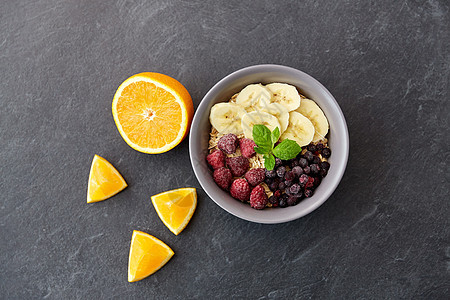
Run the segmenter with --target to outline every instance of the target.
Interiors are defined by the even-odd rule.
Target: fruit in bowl
[[[194,172],[203,189],[214,202],[229,213],[246,220],[261,223],[281,223],[299,218],[313,211],[329,198],[338,185],[344,173],[348,157],[349,146],[348,133],[345,119],[336,101],[324,86],[310,76],[300,71],[289,67],[277,65],[256,65],[239,70],[227,76],[214,85],[204,97],[197,109],[193,119],[189,141],[190,158]],[[326,123],[309,114],[307,106],[301,113],[302,102],[306,105],[314,102],[326,119]],[[220,138],[229,134],[235,135],[227,138],[231,143],[218,147]],[[291,86],[279,95],[268,88],[269,85],[275,88]],[[304,118],[298,117],[297,113],[302,115],[313,125],[314,131],[304,125],[300,131],[296,128],[301,124],[309,124]],[[315,182],[303,175],[309,175],[317,172],[321,178]],[[303,197],[296,202],[288,193],[299,194],[301,190]],[[254,128],[258,128],[260,138],[266,138],[259,140],[253,136]],[[288,150],[277,147],[289,140]],[[300,104],[295,98],[290,91],[295,91],[300,99]],[[252,191],[254,195],[253,208],[249,205]],[[272,133],[277,137],[276,127],[279,135],[276,141],[272,141]],[[296,157],[288,160],[285,152]],[[251,90],[259,90],[259,94],[251,93]],[[261,183],[262,173],[261,168],[264,172],[264,178]],[[211,137],[216,134],[215,143]],[[268,131],[271,138],[268,144]],[[239,95],[244,99],[237,101]],[[265,196],[260,192],[263,187]],[[247,169],[244,157],[248,162]],[[306,99],[315,101],[309,103]],[[216,168],[210,165],[216,163]]]
[[[278,207],[283,208],[296,205],[305,198],[309,198],[327,174],[330,165],[327,161],[332,151],[327,146],[328,121],[320,107],[312,100],[299,93],[295,86],[284,83],[272,83],[265,85],[260,83],[248,85],[230,98],[228,102],[217,103],[211,108],[209,118],[211,125],[209,144],[209,154],[205,157],[212,171],[212,177],[219,187],[229,192],[233,198],[249,204],[254,209],[263,209],[267,207]]]

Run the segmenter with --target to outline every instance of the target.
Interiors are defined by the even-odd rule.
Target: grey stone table
[[[3,0],[0,4],[0,193],[0,299],[44,298],[49,299],[184,299],[239,298],[262,299],[448,299],[450,287],[449,123],[450,11],[449,1],[303,1],[148,1],[138,0],[96,1],[63,0],[25,1]],[[262,63],[273,63],[291,66],[307,72],[323,83],[337,99],[347,119],[351,141],[349,163],[342,182],[328,201],[314,212],[298,220],[278,225],[261,225],[238,219],[218,207],[201,189],[190,166],[187,139],[168,153],[154,156],[138,153],[125,144],[115,127],[111,113],[112,97],[119,84],[130,75],[143,71],[156,71],[175,77],[187,87],[197,106],[208,89],[225,75],[242,67]],[[127,283],[127,267],[130,238],[134,228],[157,236],[173,248],[176,254],[165,267],[150,277],[137,283]],[[186,185],[198,188],[199,204],[190,224],[179,236],[174,236],[158,218],[150,202],[150,195]],[[130,187],[111,199],[91,205],[85,203],[89,167],[94,154],[103,156],[113,163],[128,181]]]

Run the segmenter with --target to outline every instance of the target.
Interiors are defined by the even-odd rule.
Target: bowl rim
[[[347,166],[349,154],[349,136],[347,124],[343,113],[338,103],[328,89],[312,76],[304,72],[289,66],[274,64],[258,64],[239,69],[231,73],[224,77],[211,87],[200,102],[195,112],[191,125],[191,129],[189,135],[189,155],[194,173],[202,188],[211,199],[220,207],[229,213],[235,216],[245,220],[257,223],[270,224],[277,224],[292,221],[300,218],[312,212],[322,205],[333,194],[340,182],[345,172]],[[224,204],[216,200],[207,189],[199,176],[201,171],[195,161],[193,151],[194,135],[192,129],[194,125],[198,123],[201,117],[199,111],[206,110],[203,108],[209,104],[204,99],[213,99],[211,95],[217,94],[235,80],[236,75],[243,77],[247,75],[263,72],[267,72],[268,69],[273,72],[295,73],[299,75],[307,78],[311,81],[327,95],[330,100],[334,103],[338,117],[343,123],[343,140],[340,141],[344,144],[344,154],[342,158],[344,160],[342,166],[335,175],[334,184],[328,187],[325,193],[319,200],[314,202],[306,208],[295,213],[288,215],[284,218],[276,220],[261,220],[257,218],[247,216],[234,211],[229,210]]]

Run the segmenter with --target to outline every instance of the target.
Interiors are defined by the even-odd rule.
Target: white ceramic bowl
[[[189,144],[190,158],[195,174],[203,189],[216,204],[233,215],[246,220],[259,223],[281,223],[297,219],[315,210],[329,198],[338,185],[345,171],[349,152],[349,140],[348,131],[344,116],[337,102],[328,90],[314,78],[303,72],[290,67],[278,65],[256,65],[241,69],[225,77],[212,87],[204,97],[195,113],[190,131]],[[266,208],[262,210],[255,210],[248,205],[233,198],[228,193],[217,186],[212,177],[212,172],[205,161],[208,153],[208,144],[211,127],[209,116],[211,107],[218,102],[227,102],[231,96],[238,92],[248,85],[254,83],[268,84],[273,82],[287,83],[296,86],[301,93],[316,102],[324,112],[329,122],[330,128],[328,141],[332,154],[329,160],[331,166],[327,175],[315,191],[312,197],[304,199],[295,206],[283,208]]]

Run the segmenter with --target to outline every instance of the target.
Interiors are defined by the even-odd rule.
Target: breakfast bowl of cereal
[[[337,102],[328,90],[310,75],[290,67],[278,65],[256,65],[241,69],[227,76],[214,85],[203,98],[195,113],[190,130],[189,145],[191,163],[195,174],[205,192],[220,207],[239,218],[258,223],[282,223],[297,219],[315,210],[329,198],[338,185],[345,171],[349,152],[349,136],[344,116]]]

